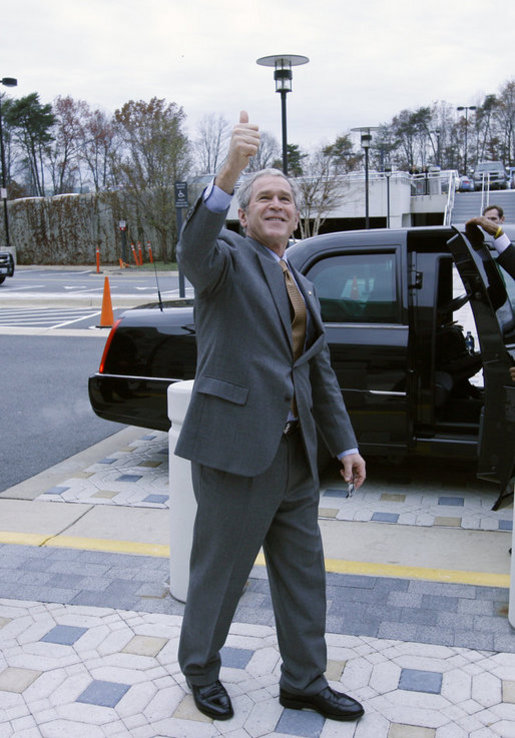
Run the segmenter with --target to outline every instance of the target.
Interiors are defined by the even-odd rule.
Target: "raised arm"
[[[249,123],[249,117],[247,111],[241,111],[239,121],[233,128],[228,154],[220,170],[215,178],[215,184],[229,194],[233,193],[235,185],[241,173],[248,165],[250,158],[256,155],[259,147],[260,136],[258,125]]]

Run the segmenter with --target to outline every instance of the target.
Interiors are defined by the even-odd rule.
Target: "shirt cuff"
[[[500,255],[511,243],[509,237],[504,233],[500,236],[494,240],[494,247]]]
[[[337,458],[340,460],[345,456],[353,454],[358,454],[359,452],[360,451],[356,448],[352,448],[352,449],[347,450],[339,454]]]
[[[203,202],[210,211],[219,213],[223,212],[229,208],[232,200],[232,195],[230,195],[216,185],[215,186],[214,179],[206,188],[203,193]]]

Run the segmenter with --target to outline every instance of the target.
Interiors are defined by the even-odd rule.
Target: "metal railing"
[[[483,173],[481,175],[481,179],[482,183],[481,188],[481,204],[480,213],[483,213],[484,209],[489,205],[490,199],[490,172]],[[486,194],[485,191],[485,178],[486,180]]]

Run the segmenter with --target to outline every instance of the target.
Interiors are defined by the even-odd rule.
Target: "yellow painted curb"
[[[395,577],[399,578],[418,579],[443,582],[468,584],[506,588],[510,588],[510,574],[496,574],[485,572],[472,572],[460,570],[452,570],[418,567],[361,562],[356,562],[332,559],[326,559],[326,570],[335,573],[343,573],[360,574],[370,576]]]
[[[0,544],[13,544],[20,545],[43,546],[47,540],[48,536],[37,534],[6,531],[0,531]]]
[[[326,571],[332,573],[345,573],[369,576],[424,580],[446,583],[454,583],[510,588],[510,576],[506,574],[496,574],[484,572],[471,572],[459,570],[450,570],[375,563],[350,561],[333,559],[325,559]],[[264,555],[260,553],[256,560],[256,564],[265,565]]]
[[[50,547],[79,549],[132,554],[145,555],[159,557],[170,557],[170,550],[169,546],[161,544],[152,544],[104,539],[97,539],[67,536],[59,536],[47,540],[43,545]]]
[[[445,583],[465,584],[506,588],[510,587],[510,574],[497,574],[485,572],[475,572],[375,563],[350,561],[334,559],[325,559],[326,571],[332,573],[345,573],[357,575],[423,580]],[[37,534],[0,531],[0,543],[100,551],[152,556],[166,558],[170,556],[170,549],[168,545],[67,536],[61,535],[54,537]],[[265,566],[264,553],[259,553],[255,561],[256,565]]]

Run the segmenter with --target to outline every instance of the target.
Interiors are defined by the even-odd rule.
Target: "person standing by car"
[[[504,212],[502,207],[493,204],[486,207],[483,211],[483,215],[470,219],[466,224],[466,228],[475,225],[479,226],[485,231],[494,237],[493,245],[499,255],[497,259],[498,263],[515,279],[515,247],[503,230],[504,218]]]
[[[483,211],[483,215],[470,219],[466,224],[466,228],[475,226],[479,226],[489,234],[494,236],[494,240],[493,244],[499,255],[497,261],[514,280],[515,278],[515,247],[503,230],[504,219],[504,212],[502,207],[493,204],[486,207]],[[511,366],[510,371],[511,378],[515,383],[515,366]]]
[[[198,358],[196,376],[189,407],[175,453],[192,461],[192,478],[197,507],[190,567],[190,581],[179,647],[179,662],[199,710],[217,720],[229,719],[234,715],[229,695],[219,680],[220,654],[242,591],[261,545],[264,549],[282,660],[279,700],[283,706],[295,709],[309,708],[335,720],[356,720],[365,712],[358,701],[330,688],[324,675],[326,664],[325,625],[326,607],[324,558],[318,522],[317,427],[332,453],[341,457],[343,479],[359,488],[365,478],[365,468],[330,360],[319,305],[310,282],[288,265],[285,249],[298,221],[297,198],[289,180],[278,170],[261,170],[239,187],[239,218],[246,237],[224,229],[225,218],[237,180],[258,149],[260,133],[243,110],[238,124],[234,126],[227,159],[186,220],[178,246],[178,264],[194,287]]]

